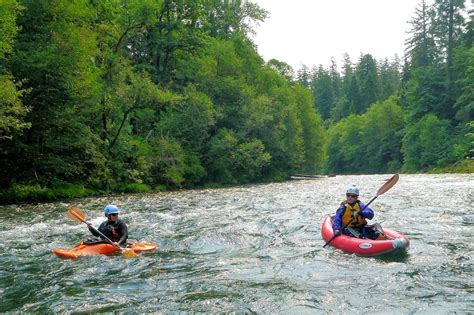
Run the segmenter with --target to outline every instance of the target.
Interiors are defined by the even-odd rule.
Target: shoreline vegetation
[[[54,187],[43,187],[39,185],[13,185],[9,190],[0,191],[0,205],[5,205],[19,203],[28,203],[47,202],[65,200],[73,198],[93,197],[95,196],[100,197],[109,195],[120,194],[147,193],[154,192],[177,191],[182,190],[175,187],[167,187],[162,185],[154,187],[139,183],[132,183],[121,186],[119,189],[111,191],[89,189],[81,185],[67,183],[63,183]],[[434,168],[426,172],[419,172],[419,174],[474,174],[474,160],[467,159],[446,167]],[[275,182],[281,182],[289,180],[303,180],[318,179],[339,176],[343,176],[346,174],[315,175],[304,174],[293,174],[284,179],[272,181],[263,181],[251,183],[246,183],[246,185]],[[211,184],[184,189],[197,189],[224,188],[236,186],[245,184],[223,185],[209,183]]]
[[[473,17],[462,1],[439,0],[430,5],[421,0],[410,21],[411,30],[407,33],[405,55],[377,60],[370,53],[361,53],[357,61],[344,54],[338,64],[334,58],[330,66],[314,65],[293,69],[284,61],[263,59],[251,37],[255,26],[265,22],[269,12],[252,1],[237,0],[229,1],[128,1],[106,0],[96,1],[2,0],[0,7],[0,203],[35,202],[120,193],[141,193],[157,191],[230,186],[308,178],[333,174],[367,174],[473,172],[472,161],[465,159],[474,155],[474,76]]]

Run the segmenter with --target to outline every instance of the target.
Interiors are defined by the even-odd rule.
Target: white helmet
[[[357,187],[356,186],[353,186],[349,187],[346,191],[346,195],[349,194],[353,194],[358,196],[359,195],[359,191]]]

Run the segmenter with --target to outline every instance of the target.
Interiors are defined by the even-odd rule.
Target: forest
[[[295,70],[282,60],[264,61],[252,40],[256,27],[265,22],[268,12],[249,0],[0,0],[0,202],[37,201],[125,192],[140,192],[199,187],[206,187],[286,180],[292,174],[348,174],[446,172],[473,172],[474,138],[474,84],[473,11],[466,8],[463,0],[437,0],[431,5],[421,0],[409,23],[411,27],[405,43],[405,56],[375,60],[368,51],[353,62],[346,53],[341,66],[334,60],[329,68],[314,66]]]

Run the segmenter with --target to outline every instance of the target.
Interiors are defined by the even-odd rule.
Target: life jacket
[[[120,236],[117,230],[113,227],[112,228],[112,237],[117,240],[120,239]]]
[[[361,209],[359,204],[359,200],[358,200],[352,205],[348,204],[347,202],[346,207],[342,217],[342,225],[345,226],[350,222],[352,222],[347,226],[352,227],[361,227],[366,225],[367,223],[366,219],[361,216],[358,216],[356,220],[352,220],[354,213],[359,212]]]
[[[120,222],[112,223],[114,222],[107,221],[107,222],[102,233],[104,234],[114,242],[118,241],[120,239],[121,235],[120,236],[118,227]]]

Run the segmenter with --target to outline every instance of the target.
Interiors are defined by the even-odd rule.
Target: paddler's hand
[[[353,219],[356,220],[358,220],[356,219],[360,216],[362,216],[360,212],[359,210],[359,212],[355,212],[353,215]]]
[[[335,229],[337,230],[334,230],[334,236],[338,236],[341,235],[341,231],[339,229]]]

